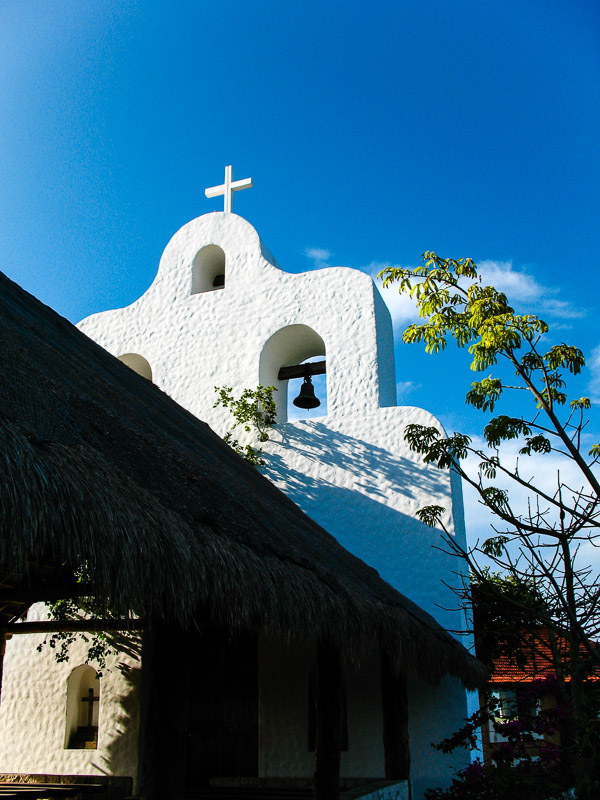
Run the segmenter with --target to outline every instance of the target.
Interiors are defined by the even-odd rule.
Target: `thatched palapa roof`
[[[434,619],[383,581],[374,570],[348,552],[267,479],[232,451],[210,428],[0,273],[0,571],[20,577],[3,583],[20,591],[39,580],[40,570],[86,564],[95,592],[121,614],[133,609],[145,619],[172,618],[189,625],[198,617],[239,628],[258,629],[288,639],[325,637],[338,642],[349,656],[358,656],[380,639],[397,661],[415,669],[432,682],[448,672],[472,687],[482,679],[482,668]]]

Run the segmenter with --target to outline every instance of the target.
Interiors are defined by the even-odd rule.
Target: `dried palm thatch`
[[[398,665],[414,669],[433,683],[449,672],[471,688],[484,678],[482,667],[427,614],[384,582],[375,571],[349,553],[256,470],[241,459],[204,424],[0,273],[0,569],[21,575],[25,584],[42,565],[63,565],[70,572],[85,563],[95,594],[122,615],[132,610],[149,620],[165,619],[191,625],[200,618],[239,629],[259,629],[286,639],[322,637],[337,642],[348,657],[358,657],[379,640]]]

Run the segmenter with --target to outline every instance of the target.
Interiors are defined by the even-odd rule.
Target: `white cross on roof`
[[[232,212],[233,200],[233,193],[247,188],[252,188],[253,184],[251,178],[233,181],[233,169],[231,165],[225,166],[225,180],[224,184],[205,189],[205,195],[208,198],[224,195],[224,212]]]

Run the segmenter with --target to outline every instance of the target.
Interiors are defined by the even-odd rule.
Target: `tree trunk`
[[[340,794],[339,782],[342,738],[343,697],[342,665],[339,649],[330,643],[319,642],[317,650],[317,669],[318,673],[317,696],[317,738],[315,756],[314,783],[314,800],[339,800]]]
[[[576,796],[579,800],[596,800],[600,795],[600,760],[593,739],[594,733],[590,716],[590,710],[586,701],[585,680],[587,673],[580,663],[571,670],[571,697],[573,704],[575,727],[576,746],[574,764]]]
[[[381,653],[381,687],[383,718],[383,738],[385,761],[385,778],[392,780],[409,780],[410,774],[410,756],[408,726],[408,704],[406,684],[406,676],[396,672],[386,652],[382,648]]]

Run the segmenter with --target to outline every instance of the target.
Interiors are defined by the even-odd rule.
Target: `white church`
[[[224,196],[224,210],[207,213],[183,226],[167,244],[151,287],[129,307],[97,313],[79,322],[78,329],[149,383],[140,393],[157,388],[222,437],[232,424],[229,410],[215,404],[215,387],[232,387],[234,395],[259,385],[276,387],[277,420],[264,446],[262,473],[343,547],[371,568],[364,580],[385,581],[407,600],[404,612],[432,631],[435,620],[444,631],[465,631],[465,622],[448,584],[456,583],[457,561],[439,548],[441,531],[425,527],[415,515],[419,508],[433,503],[445,507],[445,525],[461,546],[466,544],[460,483],[454,474],[425,465],[408,447],[402,435],[408,424],[440,425],[425,409],[397,406],[392,327],[389,311],[371,277],[351,268],[335,267],[299,274],[286,272],[270,253],[251,224],[231,210],[235,191],[252,187],[250,179],[235,181],[228,166],[223,185],[206,190],[207,197]],[[3,776],[34,775],[115,776],[128,779],[130,797],[140,793],[145,653],[112,655],[102,675],[85,662],[85,645],[73,645],[68,663],[57,664],[49,647],[36,651],[44,633],[9,637],[6,646],[0,715],[0,772]],[[214,654],[208,659],[199,644],[190,656],[193,679],[187,715],[187,741],[192,741],[185,770],[203,778],[211,792],[247,789],[249,797],[274,797],[275,786],[290,797],[309,796],[315,758],[315,720],[311,720],[314,650],[306,635],[291,642],[270,634],[267,624],[250,646],[243,645],[233,659],[253,661],[249,681],[255,691],[252,757],[237,765],[213,748],[210,764],[200,752],[215,737],[201,721],[204,713],[199,697],[228,670]],[[467,715],[467,685],[476,683],[449,671],[434,680],[435,658],[428,654],[427,667],[416,667],[414,657],[404,672],[410,775],[393,781],[381,732],[387,724],[380,655],[376,650],[346,661],[340,774],[343,797],[421,798],[425,789],[448,784],[453,773],[466,765],[467,754],[441,755],[430,746],[458,729]],[[311,398],[310,378],[321,404],[288,417],[289,401],[301,392]],[[27,622],[44,619],[44,605],[30,606]],[[178,672],[172,669],[173,705],[188,703],[177,694]]]

